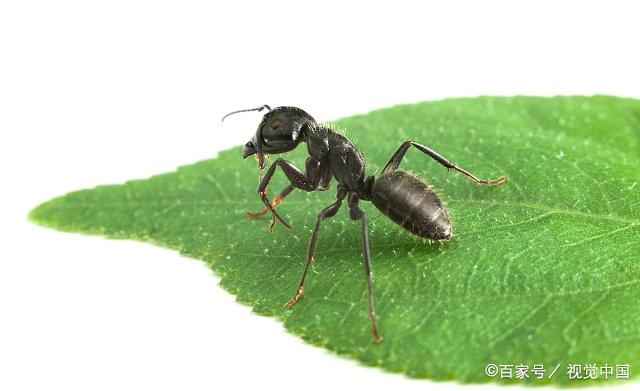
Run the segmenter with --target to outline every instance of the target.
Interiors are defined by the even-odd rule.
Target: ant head
[[[246,143],[242,150],[242,155],[244,159],[255,154],[259,162],[258,165],[261,170],[265,165],[265,154],[272,153],[276,154],[286,152],[292,150],[297,147],[301,140],[301,132],[304,127],[315,127],[317,122],[307,113],[303,110],[295,107],[277,107],[273,109],[266,105],[255,109],[243,110],[227,114],[227,116],[238,112],[251,111],[260,111],[266,107],[269,111],[264,116],[257,129],[256,133],[249,142]]]

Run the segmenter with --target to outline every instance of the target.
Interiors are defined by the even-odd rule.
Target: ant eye
[[[281,122],[278,120],[273,120],[275,121],[271,122],[271,128],[275,130],[276,129],[280,127],[281,126]]]

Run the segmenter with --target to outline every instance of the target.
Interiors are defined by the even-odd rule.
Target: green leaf
[[[302,299],[290,312],[282,308],[297,285],[316,213],[334,201],[335,190],[313,193],[295,192],[277,209],[295,227],[291,232],[278,225],[272,234],[265,231],[269,218],[247,219],[243,212],[262,208],[256,190],[258,174],[254,160],[242,161],[239,148],[220,153],[218,158],[178,168],[177,172],[68,194],[37,206],[29,216],[34,222],[62,230],[150,241],[206,262],[222,279],[221,285],[259,313],[282,319],[286,329],[309,342],[366,363],[415,377],[480,382],[489,380],[484,371],[486,364],[544,365],[547,379],[538,381],[530,370],[528,383],[588,384],[591,380],[567,380],[567,364],[579,364],[614,365],[629,364],[631,378],[640,366],[640,260],[640,184],[640,101],[603,96],[540,98],[531,97],[458,99],[399,106],[338,121],[367,158],[369,173],[379,169],[405,138],[429,145],[466,169],[484,178],[508,175],[508,183],[495,187],[476,186],[458,174],[446,170],[415,150],[410,150],[401,167],[424,175],[440,191],[451,213],[454,237],[447,243],[429,243],[413,236],[390,222],[369,203],[362,203],[368,216],[377,314],[384,341],[378,345],[371,343],[358,224],[348,218],[347,208],[323,224],[314,264]],[[287,184],[278,170],[270,190],[271,197]],[[306,150],[302,147],[287,156],[302,168]],[[548,375],[559,364],[558,372],[549,380]]]

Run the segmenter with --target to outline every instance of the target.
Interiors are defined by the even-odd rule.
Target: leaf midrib
[[[458,203],[477,204],[491,206],[505,206],[518,207],[543,211],[549,213],[563,214],[568,216],[590,218],[620,222],[632,225],[640,224],[640,218],[625,218],[617,215],[609,214],[609,215],[591,212],[583,212],[524,202],[499,202],[483,200],[465,199],[453,199],[447,199],[447,202]],[[156,201],[146,202],[106,203],[100,203],[99,207],[116,208],[125,208],[130,207],[134,208],[156,206],[170,206],[174,207],[185,206],[202,206],[223,204],[226,205],[238,205],[257,204],[259,200],[255,199],[239,199],[235,200],[216,200],[193,202],[184,202],[172,201],[162,202]],[[56,208],[66,209],[95,207],[97,204],[87,203],[74,203],[67,205],[55,205]],[[317,200],[287,200],[285,204],[323,204],[328,203]]]

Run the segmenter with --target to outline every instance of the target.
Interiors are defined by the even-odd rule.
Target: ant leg
[[[267,197],[266,192],[268,185],[271,180],[277,166],[279,166],[288,178],[291,184],[296,188],[310,192],[316,189],[320,180],[320,162],[310,156],[305,163],[307,174],[302,173],[297,167],[290,162],[280,158],[276,159],[271,165],[262,179],[257,190],[259,195],[265,206],[272,214],[272,221],[268,228],[269,231],[272,231],[277,219],[287,228],[291,229],[291,226],[282,219],[275,210],[273,205]]]
[[[359,199],[356,193],[352,193],[349,198],[350,215],[353,220],[361,220],[362,244],[362,248],[364,260],[365,272],[368,284],[368,308],[371,327],[372,338],[374,343],[379,343],[382,339],[378,331],[377,322],[374,305],[373,294],[372,274],[370,256],[367,219],[366,215],[362,209],[358,207],[358,203]]]
[[[346,191],[342,188],[338,187],[337,198],[335,202],[324,209],[318,214],[317,219],[312,234],[306,257],[304,270],[297,288],[293,296],[284,306],[285,308],[290,309],[295,305],[303,293],[304,291],[304,282],[310,265],[313,261],[313,256],[316,247],[321,221],[326,218],[334,216],[337,213],[341,206],[342,201],[346,195]]]
[[[279,194],[272,201],[272,205],[274,208],[281,203],[284,199],[295,187],[290,184]],[[248,211],[244,214],[251,218],[254,218],[262,216],[270,210],[265,206],[261,211],[255,212]]]
[[[426,146],[413,141],[408,140],[403,142],[393,155],[384,168],[382,172],[383,174],[387,172],[396,170],[405,154],[411,145],[438,162],[440,164],[449,169],[453,169],[459,172],[472,181],[477,184],[494,185],[498,185],[504,183],[508,179],[504,175],[496,179],[480,179],[469,172],[455,165],[440,154],[432,149]]]

